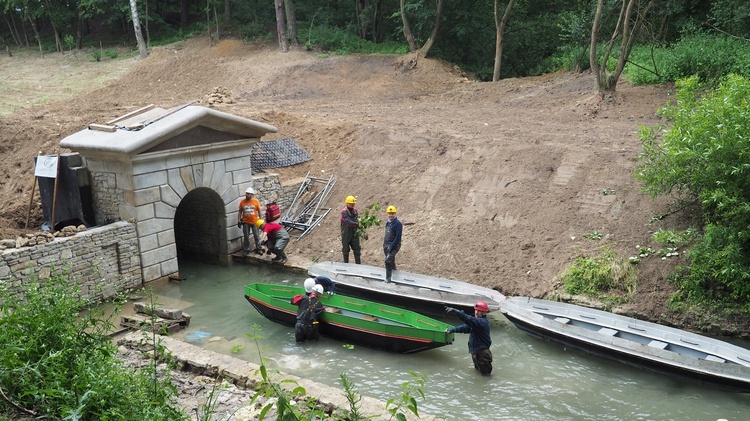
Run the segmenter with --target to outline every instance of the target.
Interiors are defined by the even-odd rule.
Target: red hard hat
[[[489,308],[487,303],[483,301],[479,301],[475,304],[474,309],[477,311],[486,312],[484,313],[489,312]]]

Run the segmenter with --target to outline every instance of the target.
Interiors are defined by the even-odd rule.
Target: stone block
[[[161,200],[160,186],[155,186],[148,188],[144,189],[135,191],[135,201],[133,204],[136,206],[141,206],[149,203],[153,203]]]
[[[164,218],[173,219],[176,211],[176,207],[170,205],[164,202],[155,202],[155,217],[160,218]]]
[[[206,187],[210,188],[212,180],[214,175],[215,163],[213,162],[207,162],[203,164],[203,168],[201,180],[201,183],[198,184],[199,187]]]
[[[138,222],[137,226],[139,237],[145,236],[168,230],[173,229],[173,221],[170,219],[154,218],[152,219]]]
[[[226,170],[228,172],[232,172],[240,170],[251,169],[251,160],[249,155],[247,156],[243,156],[230,158],[225,160]]]
[[[171,185],[161,186],[161,197],[163,202],[168,205],[175,207],[179,206],[183,196],[180,195],[179,192],[175,191]]]
[[[157,234],[158,242],[159,246],[164,246],[175,243],[175,237],[174,230],[172,229],[170,230],[160,232]]]
[[[196,185],[193,175],[192,168],[190,167],[181,167],[178,171],[181,178],[188,192],[189,192],[195,189]]]
[[[166,171],[157,171],[149,173],[137,175],[133,176],[133,186],[136,191],[147,188],[152,187],[159,186],[167,184],[168,177]]]
[[[146,252],[142,252],[141,255],[142,263],[144,267],[148,267],[159,264],[163,263],[171,259],[176,259],[176,246],[173,244],[162,247]],[[159,270],[161,276],[165,276],[171,273],[165,273]]]
[[[179,169],[170,169],[168,172],[168,183],[171,188],[175,191],[180,198],[185,196],[189,191],[184,182],[181,176]]]
[[[140,236],[139,243],[141,252],[144,252],[156,249],[159,247],[157,234],[150,235]]]
[[[245,169],[233,171],[232,170],[233,184],[237,185],[244,183],[252,183],[252,172],[250,168]]]

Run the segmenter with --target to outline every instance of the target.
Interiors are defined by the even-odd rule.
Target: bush
[[[572,266],[567,268],[561,277],[566,292],[572,294],[583,294],[595,297],[612,294],[617,295],[631,295],[635,292],[636,284],[635,271],[630,263],[624,259],[619,258],[613,250],[603,247],[598,255],[589,257],[579,256]]]
[[[653,197],[679,194],[683,200],[700,203],[705,223],[704,234],[687,254],[690,265],[682,270],[675,280],[679,288],[684,290],[683,296],[696,301],[717,300],[750,308],[750,232],[747,228],[750,223],[750,163],[748,156],[750,145],[747,129],[750,125],[750,79],[736,75],[728,75],[716,90],[708,92],[697,76],[678,81],[677,104],[665,107],[661,113],[672,122],[672,127],[663,133],[663,141],[659,142],[657,134],[660,130],[648,129],[642,131],[643,154],[634,176],[643,182],[643,189]]]
[[[750,77],[750,43],[726,36],[718,36],[706,34],[698,34],[684,37],[677,43],[672,46],[667,50],[664,59],[664,78],[669,81],[674,81],[696,75],[703,82],[717,83],[728,74],[734,73]]]
[[[80,299],[78,287],[74,281],[55,274],[51,279],[30,284],[24,297],[11,294],[5,287],[1,292],[0,321],[0,384],[8,401],[48,419],[126,419],[171,420],[186,419],[186,415],[174,404],[175,390],[171,383],[159,380],[154,373],[135,372],[127,368],[115,356],[117,349],[107,334],[112,325],[104,318],[102,312],[94,309],[91,302]]]

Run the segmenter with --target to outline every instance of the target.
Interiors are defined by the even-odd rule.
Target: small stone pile
[[[209,106],[222,103],[229,104],[234,103],[232,96],[232,92],[228,88],[224,87],[215,87],[213,91],[205,96],[204,100]]]
[[[67,226],[56,232],[54,234],[48,231],[44,231],[36,233],[32,233],[19,236],[14,239],[4,239],[0,240],[0,250],[16,248],[30,247],[51,242],[57,237],[68,237],[76,235],[79,232],[86,231],[87,227],[82,224],[78,226]]]

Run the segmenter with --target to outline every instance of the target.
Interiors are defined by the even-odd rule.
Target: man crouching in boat
[[[317,316],[324,310],[323,304],[319,301],[319,297],[323,294],[323,287],[317,284],[312,287],[311,295],[297,295],[292,298],[291,303],[298,306],[297,318],[295,326],[295,339],[298,344],[307,340],[317,340],[319,337]]]
[[[474,366],[482,375],[489,375],[492,370],[492,354],[490,350],[491,342],[489,322],[486,316],[489,310],[488,303],[480,301],[474,305],[475,316],[473,317],[460,310],[450,307],[445,308],[447,314],[454,313],[465,323],[445,330],[447,333],[469,333],[468,347],[473,360]]]

